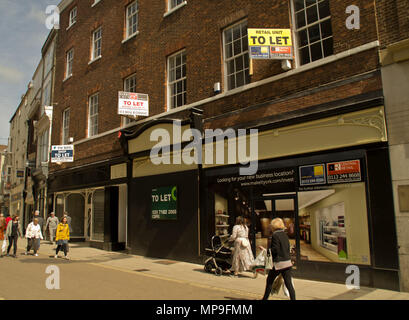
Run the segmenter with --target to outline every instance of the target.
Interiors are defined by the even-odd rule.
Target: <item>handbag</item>
[[[271,249],[269,249],[267,253],[267,255],[265,261],[265,269],[268,270],[272,270],[273,268],[273,261],[271,251]]]
[[[240,241],[242,242],[240,243],[242,248],[244,249],[250,246],[250,243],[248,239],[246,238],[244,238]]]

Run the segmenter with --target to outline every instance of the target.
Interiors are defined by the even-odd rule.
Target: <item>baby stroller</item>
[[[222,276],[223,272],[229,270],[232,266],[231,262],[232,256],[232,249],[225,247],[221,240],[220,236],[213,236],[211,240],[211,248],[205,248],[205,255],[210,258],[206,258],[204,265],[204,270],[210,274],[213,270],[217,276]]]

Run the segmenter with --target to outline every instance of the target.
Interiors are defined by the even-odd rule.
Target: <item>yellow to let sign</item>
[[[266,46],[283,47],[287,47],[292,46],[291,29],[264,29],[248,28],[248,39],[250,47],[255,46]]]

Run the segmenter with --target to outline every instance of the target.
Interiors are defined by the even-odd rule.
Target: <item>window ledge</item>
[[[75,22],[69,25],[66,29],[67,31],[73,27],[76,23],[76,20]]]
[[[71,77],[72,79],[72,75],[71,73],[68,77],[64,78],[63,83],[70,79]]]
[[[103,56],[98,56],[98,57],[88,62],[88,65],[90,65],[95,62],[101,59],[102,57]]]
[[[122,45],[123,44],[134,38],[138,35],[139,35],[139,31],[135,31],[137,32],[135,33],[122,41]]]
[[[101,0],[96,0],[98,1],[94,1],[94,3],[90,6],[93,7],[97,5],[97,4],[101,2]]]
[[[171,9],[164,14],[163,17],[166,17],[172,14],[173,13],[186,5],[187,5],[187,1],[185,1],[183,2],[177,6]]]

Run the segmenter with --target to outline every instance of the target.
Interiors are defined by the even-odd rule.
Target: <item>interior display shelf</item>
[[[325,246],[329,249],[333,251],[337,251],[338,250],[338,246],[324,241]]]
[[[345,229],[345,227],[333,226],[323,226],[324,228],[333,229]]]
[[[216,227],[229,227],[229,225],[216,225]]]
[[[325,236],[337,239],[338,237],[339,236],[329,234],[325,234],[324,232],[324,236]]]
[[[224,217],[228,218],[229,216],[230,215],[216,214],[216,217]]]

